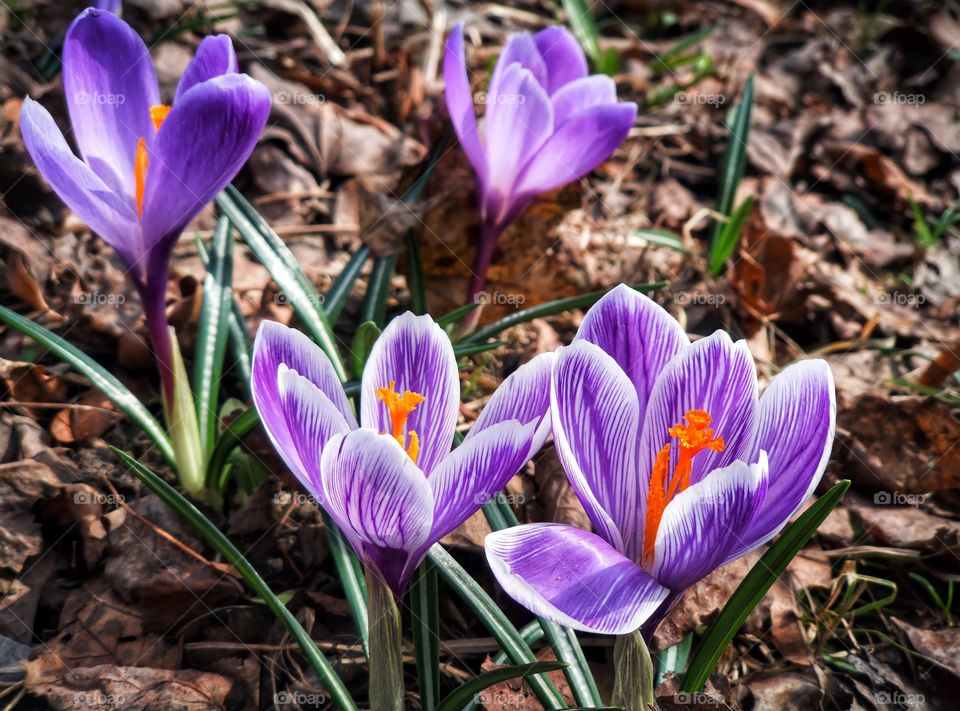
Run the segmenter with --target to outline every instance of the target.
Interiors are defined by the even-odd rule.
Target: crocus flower
[[[140,293],[163,384],[166,408],[173,402],[173,347],[167,324],[164,299],[171,252],[183,229],[216,194],[231,181],[251,153],[269,115],[271,96],[266,86],[237,71],[237,60],[229,37],[222,35],[204,38],[178,85],[172,106],[162,105],[156,75],[147,47],[136,32],[113,13],[89,7],[76,18],[66,33],[63,52],[63,82],[73,133],[82,158],[76,157],[47,110],[27,96],[20,117],[24,143],[42,174],[67,205],[118,252]]]
[[[359,424],[327,356],[302,333],[271,321],[262,322],[254,343],[252,397],[271,441],[292,472],[332,518],[367,565],[374,565],[398,597],[430,546],[459,525],[496,494],[542,444],[549,431],[549,376],[553,354],[541,354],[511,375],[496,392],[461,445],[451,452],[460,399],[458,370],[450,339],[430,317],[406,313],[391,322],[374,345],[362,376]]]
[[[638,110],[634,103],[617,102],[615,83],[608,75],[589,75],[584,54],[573,35],[562,26],[554,26],[534,34],[527,32],[514,35],[508,42],[494,68],[485,97],[485,113],[481,124],[476,117],[464,49],[463,25],[457,25],[448,39],[444,64],[445,96],[449,114],[460,142],[477,175],[481,222],[481,234],[469,294],[472,300],[482,289],[498,236],[537,195],[553,190],[585,175],[610,156],[627,135]]]
[[[596,532],[550,523],[524,525],[492,534],[485,539],[488,560],[501,585],[513,598],[543,617],[581,630],[620,635],[640,629],[647,638],[681,593],[716,568],[752,550],[776,534],[811,495],[823,474],[831,449],[835,427],[835,393],[830,369],[823,360],[808,360],[789,366],[776,376],[758,399],[755,367],[745,341],[734,342],[722,331],[691,344],[677,322],[655,302],[621,285],[603,297],[586,316],[572,345],[559,350],[551,376],[551,405],[553,432],[558,456]]]

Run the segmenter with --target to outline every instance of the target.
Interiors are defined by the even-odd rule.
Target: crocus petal
[[[547,79],[547,68],[533,36],[528,32],[522,32],[511,36],[498,59],[491,77],[488,89],[488,95],[492,97],[498,94],[510,93],[509,84],[505,84],[508,69],[514,64],[518,64],[529,71],[540,86],[546,89]]]
[[[725,468],[714,471],[697,483],[680,492],[665,508],[657,533],[652,573],[659,582],[672,590],[680,591],[697,582],[727,560],[731,552],[740,549],[744,541],[744,536],[752,520],[764,500],[767,488],[768,466],[766,454],[761,451],[758,463],[749,465],[740,460]]]
[[[296,438],[287,421],[285,404],[281,395],[278,378],[281,368],[287,368],[306,379],[322,393],[326,401],[332,403],[349,429],[356,429],[357,423],[348,400],[325,353],[304,334],[276,322],[264,320],[258,329],[253,348],[251,387],[253,401],[263,426],[276,450],[290,469],[301,481],[312,480],[313,476],[301,457],[300,441]]]
[[[632,381],[637,392],[642,421],[656,378],[670,360],[689,344],[687,336],[677,321],[652,299],[622,284],[611,290],[589,309],[580,326],[576,337],[596,344],[615,360]]]
[[[376,389],[387,387],[394,381],[396,392],[412,391],[426,398],[412,412],[406,422],[404,437],[412,430],[418,434],[420,447],[418,465],[428,476],[451,448],[459,405],[459,375],[452,345],[446,333],[428,316],[416,316],[408,312],[391,321],[374,345],[363,373],[361,393],[361,425],[382,432],[392,432],[389,411],[376,394]]]
[[[489,92],[485,126],[486,153],[489,176],[485,196],[486,219],[492,222],[504,222],[515,205],[515,184],[522,168],[547,140],[553,129],[553,110],[547,94],[531,72],[517,62],[504,69],[497,93]]]
[[[321,468],[325,508],[363,559],[376,565],[395,593],[400,595],[406,582],[419,560],[414,559],[413,552],[421,550],[429,535],[433,519],[433,502],[431,490],[423,473],[411,460],[394,438],[361,428],[347,434],[334,436],[322,453]]]
[[[562,524],[529,524],[492,533],[484,539],[487,559],[499,583],[512,598],[537,615],[574,629],[603,634],[624,634],[639,628],[669,593],[643,570],[596,535]]]
[[[231,181],[250,155],[269,116],[271,99],[270,91],[261,83],[243,74],[226,74],[195,85],[183,94],[170,111],[157,135],[149,157],[142,218],[147,249],[161,242],[160,251],[169,250],[181,231],[206,204]]]
[[[582,340],[559,350],[552,380],[551,409],[554,437],[558,456],[597,533],[619,550],[630,556],[642,524],[647,483],[642,481],[637,470],[637,433],[639,429],[639,407],[636,392],[628,378],[613,359],[594,344]]]
[[[617,104],[616,86],[614,80],[606,75],[594,75],[575,80],[565,85],[553,95],[551,99],[554,107],[554,122],[557,127],[562,126],[567,119],[579,112],[595,106]]]
[[[485,182],[487,174],[486,158],[479,134],[473,98],[469,80],[464,48],[463,23],[455,26],[448,38],[444,61],[445,96],[448,112],[462,147],[478,175],[481,185]]]
[[[723,452],[702,451],[693,458],[690,481],[697,482],[707,473],[745,457],[753,429],[757,399],[757,378],[753,360],[745,340],[734,343],[724,331],[718,331],[687,347],[666,365],[655,382],[646,411],[640,442],[642,470],[649,477],[657,453],[670,439],[668,431],[674,424],[683,423],[686,413],[691,410],[706,410],[713,419],[710,425],[725,442]],[[672,447],[671,456],[674,461],[677,448]]]
[[[201,42],[177,85],[174,103],[179,100],[184,93],[195,85],[215,77],[238,71],[238,64],[235,52],[230,37],[225,34],[206,36]]]
[[[587,174],[609,157],[626,137],[636,117],[637,105],[627,102],[616,104],[595,106],[572,115],[548,139],[524,167],[515,187],[517,195],[538,194],[558,188]]]
[[[836,406],[833,378],[828,364],[820,359],[805,361],[789,366],[776,376],[760,398],[754,439],[748,450],[754,456],[753,452],[766,451],[770,465],[770,479],[767,497],[746,535],[748,547],[755,547],[779,532],[810,496],[820,481],[830,455],[835,432]]]
[[[550,377],[555,357],[553,353],[545,353],[539,355],[516,370],[498,387],[465,438],[468,441],[488,428],[505,421],[514,420],[523,424],[532,423],[536,425],[531,438],[529,456],[535,454],[542,446],[550,431],[549,409],[550,405]]]
[[[525,426],[516,421],[504,421],[486,428],[482,433],[465,441],[444,459],[429,477],[435,508],[435,518],[429,541],[435,542],[454,529],[496,495],[527,461],[531,441],[537,429],[533,422]]]
[[[136,214],[126,201],[115,194],[91,168],[73,154],[51,116],[43,106],[27,97],[22,106],[20,120],[24,144],[43,176],[64,202],[94,231],[115,249],[129,268],[137,264],[140,241],[140,226]]]
[[[64,89],[74,134],[81,153],[87,163],[111,189],[127,197],[130,206],[134,208],[134,163],[139,138],[144,138],[150,145],[155,132],[149,111],[150,107],[160,103],[156,74],[146,45],[132,28],[112,13],[88,8],[73,21],[65,37],[63,51],[63,75]]]
[[[540,31],[534,36],[534,40],[547,68],[547,91],[552,95],[568,83],[586,76],[588,71],[586,58],[582,49],[574,36],[564,26],[556,25]]]
[[[328,357],[321,348],[302,332],[274,321],[263,320],[258,328],[253,347],[251,389],[254,401],[266,426],[275,424],[281,412],[276,406],[276,379],[279,366],[283,364],[309,380],[334,404],[352,429],[357,429],[357,423],[353,410]]]
[[[294,474],[309,491],[322,501],[322,490],[320,472],[320,459],[323,448],[334,435],[346,433],[351,429],[346,420],[329,398],[308,379],[281,363],[276,374],[279,401],[285,426],[290,438],[289,449],[277,449]]]

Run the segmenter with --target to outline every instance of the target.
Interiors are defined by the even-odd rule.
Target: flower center
[[[409,416],[419,404],[425,400],[424,396],[416,392],[406,391],[401,394],[395,390],[395,381],[391,380],[389,387],[378,388],[375,392],[376,396],[384,403],[390,415],[391,427],[390,435],[394,437],[404,449],[412,461],[416,462],[419,451],[419,437],[415,431],[409,431],[409,445],[407,444],[404,429]]]
[[[135,195],[139,217],[142,218],[146,174],[149,163],[147,154],[145,138],[141,137],[138,141],[136,150],[134,170],[135,176]],[[149,108],[152,123],[157,132],[160,128],[171,108],[165,105],[156,105]]]
[[[713,419],[705,410],[688,410],[684,417],[686,424],[678,423],[668,429],[668,434],[679,441],[679,452],[672,476],[668,478],[670,466],[670,443],[665,444],[656,457],[651,476],[647,500],[647,508],[643,541],[643,563],[647,566],[652,565],[658,528],[665,508],[675,496],[689,486],[693,459],[697,454],[705,450],[720,452],[726,447],[723,438],[715,435],[715,430],[709,426]]]

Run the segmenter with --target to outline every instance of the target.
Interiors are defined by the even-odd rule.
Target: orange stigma
[[[156,131],[158,131],[171,109],[171,106],[163,105],[156,105],[149,108],[152,121]]]
[[[380,387],[374,392],[385,405],[390,415],[391,425],[390,435],[394,437],[405,450],[412,461],[416,462],[419,451],[419,438],[416,432],[412,430],[408,432],[410,441],[408,446],[404,433],[404,427],[409,416],[419,404],[425,400],[424,396],[418,393],[406,390],[402,395],[395,390],[395,381],[391,381],[388,387]]]
[[[137,145],[134,170],[135,174],[135,194],[138,212],[138,216],[142,218],[146,175],[149,164],[146,147],[146,142],[144,138],[140,138]]]
[[[693,459],[700,452],[706,450],[721,452],[725,446],[723,438],[715,435],[715,430],[709,426],[713,418],[704,410],[689,410],[685,416],[686,424],[678,423],[668,429],[668,434],[679,441],[679,452],[673,474],[669,479],[669,489],[667,489],[668,476],[670,465],[670,443],[666,444],[659,452],[656,458],[650,480],[643,540],[643,563],[648,566],[653,564],[656,537],[660,522],[665,508],[675,496],[689,486]]]

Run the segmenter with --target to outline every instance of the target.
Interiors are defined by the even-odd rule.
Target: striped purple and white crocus
[[[564,625],[591,632],[625,635],[640,629],[647,640],[682,592],[718,567],[753,550],[778,533],[811,495],[824,473],[835,433],[835,392],[830,369],[824,360],[806,360],[783,369],[759,397],[754,363],[745,341],[734,342],[722,331],[691,344],[677,321],[652,300],[622,285],[605,295],[587,314],[572,345],[559,350],[551,375],[551,414],[556,450],[568,477],[591,522],[594,532],[552,523],[531,524],[496,532],[486,538],[486,556],[500,584],[513,598],[537,614]]]
[[[609,157],[625,139],[637,115],[635,103],[618,102],[614,80],[607,75],[589,75],[584,52],[570,31],[561,26],[553,26],[534,34],[525,31],[510,38],[496,64],[484,99],[485,109],[482,121],[477,119],[465,55],[463,24],[455,26],[447,42],[444,64],[445,98],[451,120],[461,145],[477,174],[481,230],[468,298],[472,301],[481,292],[499,235],[536,196],[558,188],[584,176]]]
[[[398,598],[430,547],[474,513],[506,484],[541,446],[549,431],[549,377],[554,354],[542,354],[515,371],[497,390],[460,446],[451,451],[460,403],[459,374],[452,345],[446,333],[429,317],[407,313],[392,321],[374,345],[362,376],[359,423],[327,356],[301,332],[267,320],[259,328],[254,346],[252,388],[254,403],[275,448],[298,479],[335,521],[366,566],[374,566]]]

